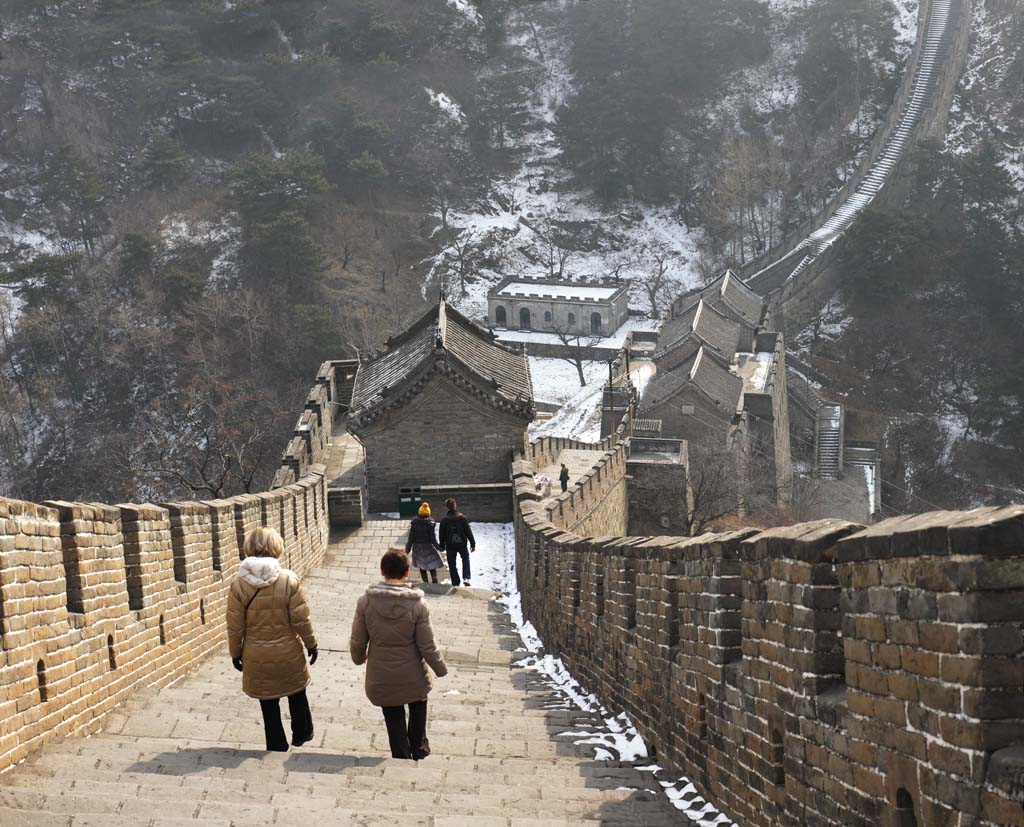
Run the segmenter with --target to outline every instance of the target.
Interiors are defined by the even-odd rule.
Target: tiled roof
[[[431,363],[435,354],[447,352],[452,363],[462,368],[467,377],[489,383],[490,392],[509,401],[532,401],[533,395],[528,358],[525,352],[510,348],[497,342],[492,335],[472,322],[442,301],[422,317],[406,331],[388,342],[382,354],[361,364],[356,376],[352,402],[353,412],[374,408],[383,402],[391,390],[417,375]]]
[[[765,299],[746,286],[733,271],[729,270],[723,276],[719,291],[724,302],[754,325],[760,324],[765,306]]]
[[[669,331],[673,322],[685,319],[693,314],[697,305],[702,301],[712,306],[724,316],[736,322],[741,322],[748,327],[757,328],[765,315],[766,307],[765,299],[745,285],[731,269],[704,287],[681,297],[674,305],[675,318],[666,325],[665,332]]]
[[[519,398],[530,400],[534,397],[528,358],[526,352],[499,343],[492,334],[463,316],[446,303],[441,310],[446,322],[442,327],[442,339],[446,349],[476,373],[497,383],[496,391],[510,400]]]
[[[706,349],[702,349],[697,355],[690,374],[690,381],[699,388],[720,407],[732,414],[737,410],[743,390],[743,381],[734,375],[717,360],[709,356]]]
[[[725,358],[731,358],[739,346],[740,325],[726,317],[705,300],[701,299],[683,314],[667,323],[660,339],[666,346],[659,349],[664,352],[673,349],[688,337],[695,336],[703,343],[713,348]]]
[[[655,377],[646,390],[641,405],[641,413],[646,412],[676,395],[688,386],[699,389],[729,416],[737,410],[744,383],[731,373],[728,365],[711,351],[702,347],[680,366],[669,372]]]

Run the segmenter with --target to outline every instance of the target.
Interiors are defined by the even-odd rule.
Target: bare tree
[[[138,477],[170,485],[188,496],[218,498],[240,492],[250,493],[262,487],[262,479],[271,469],[267,465],[276,452],[279,426],[288,413],[279,408],[266,390],[259,387],[233,388],[226,394],[223,388],[208,381],[200,381],[179,398],[166,405],[155,406],[147,418],[140,442],[126,448],[119,461],[123,469]]]
[[[556,335],[564,350],[558,358],[571,364],[576,368],[581,388],[587,385],[584,369],[584,362],[592,361],[590,351],[601,342],[601,336],[584,336],[557,322],[549,324],[549,329]]]
[[[451,194],[447,182],[437,186],[432,193],[430,200],[430,205],[440,218],[442,226],[442,230],[446,233],[450,230],[448,219],[452,207]]]
[[[574,255],[573,251],[562,246],[557,232],[549,226],[542,230],[532,224],[528,224],[534,232],[538,240],[536,244],[531,245],[526,252],[545,269],[547,277],[554,279],[563,279],[566,275],[567,265]]]
[[[341,251],[340,264],[341,270],[346,270],[352,258],[359,249],[354,239],[346,233],[340,239]]]
[[[676,255],[662,246],[650,249],[651,263],[649,268],[639,280],[650,305],[650,315],[652,319],[659,319],[665,306],[672,301],[679,284],[672,274],[673,267],[676,263]]]
[[[458,277],[460,286],[460,293],[463,297],[467,294],[466,283],[467,277],[475,273],[477,269],[477,251],[476,246],[477,236],[474,231],[455,233],[448,243],[443,253],[446,271]]]

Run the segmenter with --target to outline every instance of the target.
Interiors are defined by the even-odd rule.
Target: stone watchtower
[[[347,426],[363,445],[366,455],[369,512],[397,511],[400,487],[447,486],[454,493],[501,484],[506,489],[493,492],[506,509],[511,496],[509,468],[514,451],[523,451],[528,426],[536,414],[528,357],[523,350],[499,344],[493,334],[468,320],[443,300],[403,333],[387,342],[383,353],[358,365]]]

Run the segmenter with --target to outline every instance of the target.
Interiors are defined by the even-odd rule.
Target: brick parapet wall
[[[39,505],[0,498],[0,685],[6,690],[0,698],[0,770],[7,769],[47,739],[97,730],[104,715],[140,686],[163,686],[177,679],[206,655],[225,646],[226,587],[238,569],[240,536],[260,525],[284,526],[288,552],[286,563],[301,576],[322,562],[328,532],[324,467],[312,466],[298,483],[268,494],[202,502],[108,506],[99,504],[56,502]]]
[[[1024,507],[926,515],[887,521],[869,529],[835,520],[758,532],[752,530],[694,538],[589,536],[553,521],[567,512],[544,509],[532,485],[532,456],[547,464],[563,445],[537,444],[514,465],[517,576],[526,617],[535,624],[549,652],[561,656],[577,679],[611,708],[628,711],[661,765],[686,774],[729,818],[748,825],[1024,825]],[[915,822],[899,808],[911,800]]]
[[[333,432],[334,421],[339,412],[346,409],[357,365],[356,361],[328,361],[323,363],[318,373],[316,383],[310,391],[281,460],[281,465],[274,478],[272,488],[278,488],[294,483],[305,476],[308,468],[313,465],[326,464],[326,458]]]

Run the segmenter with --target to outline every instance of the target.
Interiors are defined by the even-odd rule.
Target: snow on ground
[[[482,19],[479,10],[468,0],[447,0],[448,5],[465,17],[467,22],[476,25],[482,25]]]
[[[543,357],[529,357],[535,400],[542,402],[565,404],[581,389],[578,373],[575,365],[563,359]],[[602,361],[584,361],[582,365],[587,385],[601,384],[607,379],[608,365]]]
[[[649,757],[649,752],[643,739],[625,712],[615,714],[602,705],[597,697],[578,683],[560,658],[543,652],[543,642],[533,624],[525,619],[516,579],[514,529],[512,524],[474,524],[473,528],[477,541],[477,551],[473,557],[475,587],[489,588],[501,593],[497,599],[506,609],[528,655],[514,665],[538,673],[561,698],[560,708],[574,708],[594,714],[602,723],[588,728],[560,733],[575,738],[574,745],[594,747],[594,760],[632,763]],[[650,773],[674,806],[691,821],[718,827],[736,827],[729,818],[700,796],[692,783],[685,777],[672,781],[659,779],[662,768],[654,763],[636,767]]]
[[[461,108],[458,104],[454,102],[450,96],[442,92],[436,92],[429,87],[424,87],[426,92],[429,97],[432,104],[436,107],[447,117],[456,123],[460,123],[464,121],[465,117]]]
[[[211,264],[210,279],[213,284],[221,283],[235,274],[237,258],[241,243],[241,231],[237,213],[229,212],[218,221],[194,220],[181,214],[172,214],[165,217],[160,224],[160,238],[172,248],[187,244],[211,246],[215,251]]]
[[[527,4],[513,11],[507,22],[510,52],[524,57],[534,78],[526,129],[508,136],[516,163],[512,171],[492,182],[493,197],[484,204],[458,205],[448,215],[449,225],[460,230],[461,238],[471,240],[487,263],[468,287],[466,295],[453,300],[460,310],[476,320],[487,317],[486,292],[504,276],[551,276],[553,270],[572,280],[597,280],[615,275],[632,284],[631,305],[640,308],[647,307],[636,281],[652,269],[652,250],[656,248],[670,253],[679,292],[701,282],[693,265],[698,256],[692,232],[669,208],[653,208],[638,204],[606,210],[588,193],[574,190],[563,167],[553,129],[557,110],[573,92],[573,78],[566,59],[570,52],[565,31],[566,0],[540,4]],[[434,258],[422,289],[424,297],[432,294],[443,278],[444,254]],[[569,254],[563,269],[549,264],[553,241],[565,245]],[[587,240],[575,244],[562,238],[570,227]],[[467,0],[448,0],[458,8]]]
[[[983,3],[971,8],[972,40],[966,68],[950,112],[950,120],[946,135],[945,148],[959,155],[970,153],[985,139],[994,137],[1000,140],[1008,155],[1003,167],[1011,176],[1018,190],[1024,190],[1024,141],[1020,139],[1019,115],[1013,112],[1014,96],[996,91],[1005,88],[1007,74],[1012,63],[1010,58],[1012,45],[1007,35],[1012,29],[1006,18],[990,10]]]
[[[598,382],[578,389],[552,418],[546,421],[537,421],[529,427],[529,436],[531,440],[546,437],[556,437],[576,439],[585,442],[600,442],[601,420],[601,406],[604,383]]]
[[[546,437],[556,437],[574,439],[582,442],[593,443],[599,442],[601,438],[602,410],[603,391],[605,382],[603,376],[600,381],[590,383],[585,387],[577,389],[550,420],[534,422],[529,429],[530,440]],[[641,397],[654,373],[654,364],[647,362],[635,363],[631,369],[630,378]],[[597,362],[602,372],[607,370],[606,363]]]

